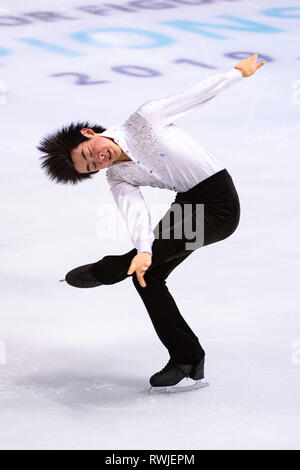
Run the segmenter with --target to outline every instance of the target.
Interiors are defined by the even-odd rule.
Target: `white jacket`
[[[183,129],[175,125],[173,121],[186,115],[195,110],[233,84],[243,79],[242,73],[234,68],[228,72],[214,74],[186,90],[168,97],[147,102],[137,109],[123,124],[110,127],[99,135],[113,138],[116,143],[132,160],[113,165],[107,169],[106,176],[114,199],[126,223],[132,242],[138,253],[146,251],[152,254],[152,244],[155,238],[152,230],[150,214],[139,187],[144,185],[184,192],[224,168],[217,160]]]

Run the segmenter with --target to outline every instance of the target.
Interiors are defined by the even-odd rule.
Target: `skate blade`
[[[184,378],[177,384],[172,386],[158,387],[151,387],[148,391],[148,393],[153,394],[167,393],[171,393],[187,391],[191,390],[200,389],[208,386],[210,384],[209,383],[202,380],[202,379],[198,380],[194,380],[190,378]]]

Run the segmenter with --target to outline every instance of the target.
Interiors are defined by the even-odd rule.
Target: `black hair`
[[[90,128],[96,133],[102,133],[107,129],[99,125],[92,125],[88,122],[72,122],[69,126],[65,126],[45,136],[36,147],[40,151],[46,154],[40,157],[42,160],[41,166],[45,170],[47,175],[52,181],[65,184],[70,183],[74,185],[83,180],[90,179],[92,174],[99,172],[97,171],[86,173],[80,173],[76,171],[74,164],[71,158],[71,151],[77,147],[81,143],[89,139],[80,133],[81,128]]]

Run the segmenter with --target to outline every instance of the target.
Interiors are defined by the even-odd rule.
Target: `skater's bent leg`
[[[171,235],[173,235],[174,229],[173,223],[169,222],[169,209],[154,229],[155,239],[152,246],[152,257],[150,269],[153,269],[154,267],[163,265],[172,260],[186,255],[185,244],[185,239],[173,239],[171,244],[170,240],[162,238],[162,223],[166,220],[164,224],[165,227],[170,223],[169,227]],[[122,255],[118,255],[106,256],[92,265],[91,271],[93,276],[104,284],[113,284],[121,281],[132,275],[127,274],[129,268],[132,260],[137,253],[137,249],[135,248]],[[178,223],[184,223],[181,219]]]
[[[217,199],[216,208],[212,205],[206,206],[205,210],[203,238],[202,246],[214,243],[228,237],[236,228],[239,222],[240,210],[238,197],[231,178],[226,177],[224,181],[217,181],[217,186],[213,186],[213,194],[219,190],[218,197],[225,201],[221,210],[219,209],[220,203]],[[176,231],[175,227],[182,226],[181,233],[185,233],[184,227],[185,219],[184,211],[182,211],[182,218],[172,222],[169,214],[176,203],[176,198],[170,208],[156,226],[154,230],[155,238],[152,247],[152,263],[148,270],[148,272],[155,268],[178,259],[183,259],[194,250],[187,249],[186,243],[193,244],[196,239],[177,238],[174,234]],[[103,284],[113,284],[122,281],[128,277],[127,272],[132,260],[137,253],[136,247],[125,254],[121,255],[106,256],[92,266],[92,272],[96,279],[103,282]],[[195,204],[205,202],[196,192],[185,201],[181,200],[180,204],[191,203]],[[170,234],[169,239],[161,235],[165,231]]]

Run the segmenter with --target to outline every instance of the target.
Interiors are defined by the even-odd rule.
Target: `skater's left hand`
[[[141,252],[136,255],[132,260],[129,269],[127,273],[129,275],[134,273],[135,271],[138,280],[141,287],[146,287],[146,284],[144,280],[144,276],[146,271],[151,264],[152,262],[152,256],[150,253],[146,252]]]
[[[262,61],[258,63],[256,63],[258,57],[257,53],[253,54],[253,55],[238,62],[234,68],[238,69],[242,73],[244,77],[248,77],[252,75],[261,67],[266,63],[266,61]]]

